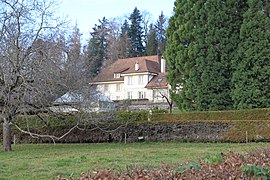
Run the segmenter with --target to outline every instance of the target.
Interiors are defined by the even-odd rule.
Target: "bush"
[[[149,113],[149,112],[145,110],[137,111],[126,111],[120,110],[122,111],[117,111],[117,119],[118,123],[133,122],[142,122],[147,121]]]
[[[261,179],[265,179],[266,180],[270,179],[270,167],[268,166],[256,166],[253,164],[246,166],[242,166],[240,169],[242,170],[243,174],[247,175],[248,177],[258,179],[260,177]]]
[[[184,112],[177,114],[170,114],[162,115],[158,114],[158,115],[153,114],[152,120],[155,121],[171,122],[188,121],[234,121],[239,120],[243,121],[266,120],[270,120],[270,108],[266,108],[262,109],[257,109],[245,110],[217,111],[197,112]]]
[[[168,113],[168,110],[164,109],[153,109],[152,112],[152,114],[164,114]]]

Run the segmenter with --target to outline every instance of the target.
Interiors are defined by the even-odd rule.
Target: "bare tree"
[[[65,88],[61,81],[62,70],[61,61],[64,55],[59,46],[59,42],[55,41],[56,37],[60,35],[60,29],[63,24],[59,19],[54,18],[52,7],[56,7],[56,2],[44,0],[0,0],[0,30],[0,60],[0,94],[3,129],[3,147],[5,151],[11,151],[11,125],[14,121],[17,115],[31,111],[43,111],[63,88]]]
[[[156,78],[155,84],[150,88],[155,92],[154,94],[154,98],[157,98],[162,97],[160,98],[165,99],[167,104],[168,104],[169,112],[172,113],[173,103],[173,102],[170,96],[170,88],[171,88],[169,84],[164,84],[166,78],[166,74],[162,73],[162,75],[161,73],[157,79]]]

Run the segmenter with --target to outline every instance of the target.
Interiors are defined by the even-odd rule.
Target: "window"
[[[138,95],[139,99],[144,99],[145,97],[145,93],[141,91],[137,93],[139,94]]]
[[[132,85],[133,83],[133,76],[128,76],[128,85]]]
[[[132,92],[127,92],[128,99],[132,99]]]
[[[120,84],[116,84],[116,91],[121,91],[121,85]]]
[[[159,90],[153,90],[153,98],[157,99],[161,98],[161,96]]]
[[[120,78],[120,73],[114,73],[114,78]]]
[[[105,86],[104,84],[104,90],[105,92],[108,91],[109,87],[107,83]]]
[[[161,83],[161,82],[163,79],[162,78],[158,78],[157,81],[157,83]]]
[[[143,84],[143,80],[144,76],[138,76],[138,84]]]

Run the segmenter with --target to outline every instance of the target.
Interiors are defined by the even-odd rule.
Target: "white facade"
[[[103,69],[101,71],[98,76],[94,79],[93,84],[97,84],[97,90],[110,99],[114,101],[121,100],[129,99],[138,100],[147,100],[150,102],[166,102],[166,98],[169,94],[167,81],[166,74],[166,61],[161,56],[158,55],[154,56],[149,56],[129,58],[123,59],[119,59]]]
[[[168,95],[168,89],[166,88],[160,89],[162,88],[146,88],[146,86],[149,82],[154,76],[154,74],[148,73],[134,73],[132,74],[123,74],[120,76],[124,76],[124,81],[122,81],[100,82],[97,87],[97,90],[112,100],[136,99],[147,99],[151,102],[165,102],[165,98],[162,98],[161,94]]]

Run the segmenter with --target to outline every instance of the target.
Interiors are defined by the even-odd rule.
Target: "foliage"
[[[268,108],[263,108],[261,109],[240,110],[219,111],[211,111],[199,112],[201,111],[195,112],[180,112],[176,114],[167,114],[163,116],[162,115],[158,115],[153,117],[156,121],[174,122],[181,121],[197,121],[195,120],[204,121],[228,121],[226,122],[235,121],[241,121],[239,120],[246,121],[256,121],[260,120],[265,121],[269,121],[270,119],[270,109]]]
[[[146,55],[150,56],[151,55],[156,55],[157,53],[158,45],[157,34],[156,30],[151,23],[150,28],[147,40],[148,40],[146,46]]]
[[[30,128],[34,132],[39,132],[43,134],[59,132],[63,133],[79,121],[80,123],[80,127],[91,129],[97,126],[109,130],[114,129],[119,126],[130,126],[135,129],[145,125],[150,126],[154,125],[159,127],[174,126],[179,126],[186,125],[192,127],[200,127],[216,125],[228,127],[228,129],[222,133],[222,137],[220,137],[220,141],[229,142],[264,141],[270,139],[269,123],[270,119],[270,109],[255,109],[251,110],[222,111],[192,112],[188,112],[177,114],[169,114],[164,110],[152,110],[151,121],[148,121],[149,111],[122,111],[110,112],[92,113],[91,115],[87,115],[88,119],[84,117],[84,114],[76,113],[72,115],[63,115],[53,116],[46,114],[41,115],[42,120],[36,116],[19,116],[14,122],[24,129]],[[73,141],[71,142],[91,141],[90,137],[78,139],[72,136],[67,138],[66,142]],[[77,133],[77,137],[81,137],[81,133],[78,131],[74,131],[73,134]],[[16,131],[15,134],[19,137],[21,133]],[[1,133],[1,127],[0,129],[0,135]]]
[[[164,109],[153,109],[152,112],[154,114],[164,114],[168,113],[168,110]]]
[[[167,39],[166,34],[167,23],[166,25],[167,20],[164,15],[162,11],[159,17],[158,18],[158,19],[155,26],[156,30],[158,45],[159,49],[161,54],[163,54],[166,48],[166,43]]]
[[[233,61],[234,72],[233,75],[233,79],[232,79],[234,88],[232,92],[232,97],[234,101],[234,106],[236,109],[259,108],[270,107],[270,92],[269,88],[270,70],[270,62],[269,58],[270,50],[270,15],[269,17],[270,8],[269,10],[270,3],[269,1],[257,0],[248,0],[248,10],[244,14],[244,19],[242,25],[241,23],[240,42],[237,51],[237,53]]]
[[[142,18],[142,16],[139,10],[138,10],[136,6],[129,18],[129,19],[131,23],[128,34],[129,34],[129,36],[131,44],[130,51],[129,53],[130,57],[143,56],[144,54],[143,38]]]
[[[239,1],[229,1],[218,2],[211,0],[188,1],[182,0],[176,0],[174,10],[175,14],[171,17],[167,31],[168,41],[165,56],[168,62],[169,70],[168,80],[172,87],[172,97],[175,102],[182,111],[193,111],[226,110],[235,108],[240,109],[244,108],[265,107],[269,107],[269,60],[268,56],[269,52],[269,8],[270,6],[268,1],[254,0],[247,1],[243,0]]]
[[[220,153],[216,153],[218,154],[212,154],[214,155],[208,154],[204,157],[206,158],[203,158],[203,162],[206,164],[220,164],[222,161],[222,154]]]
[[[120,123],[128,123],[139,122],[143,122],[147,121],[148,116],[149,112],[145,110],[141,111],[126,111],[120,110],[122,111],[117,111],[117,122]]]
[[[250,164],[252,165],[242,166],[240,169],[242,170],[243,174],[245,174],[249,177],[259,178],[259,177],[264,180],[270,179],[270,167],[268,166],[255,166],[254,164]]]
[[[127,58],[129,57],[129,53],[130,45],[131,47],[128,31],[129,33],[129,25],[127,20],[125,20],[121,27],[121,31],[119,39],[120,43],[119,50],[119,58]]]
[[[87,53],[87,64],[89,69],[88,76],[88,77],[95,76],[98,74],[101,67],[104,61],[108,59],[108,48],[109,44],[108,37],[110,33],[109,24],[108,20],[105,17],[101,20],[99,20],[99,25],[96,24],[91,35],[92,36],[88,43],[87,50],[86,55]]]
[[[191,170],[198,171],[200,169],[201,165],[199,163],[195,162],[192,162],[188,163],[188,165],[182,166],[181,166],[175,169],[176,172],[181,174],[185,172],[186,171]]]

